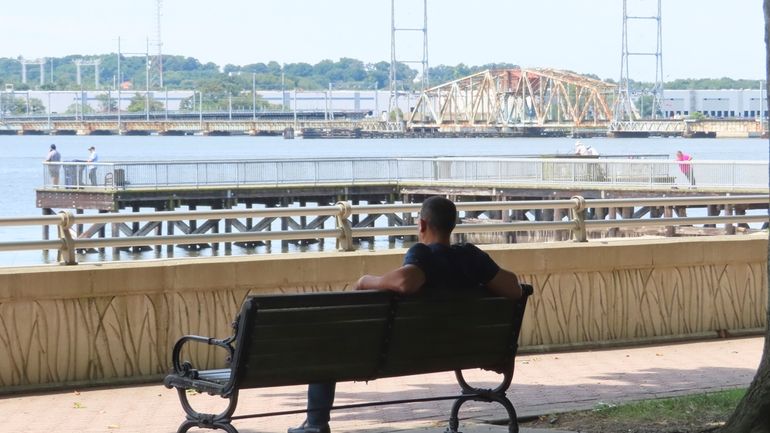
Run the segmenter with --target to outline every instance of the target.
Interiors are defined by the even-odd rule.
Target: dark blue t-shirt
[[[403,265],[416,265],[425,273],[426,281],[423,287],[428,287],[454,289],[462,289],[473,288],[485,285],[497,274],[500,268],[487,254],[472,244],[456,244],[449,246],[441,244],[429,244],[417,243],[408,250],[404,258]]]

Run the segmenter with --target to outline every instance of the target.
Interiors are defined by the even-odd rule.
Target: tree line
[[[211,62],[204,63],[193,57],[168,55],[163,58],[163,85],[166,90],[195,90],[203,93],[203,110],[226,110],[230,107],[252,107],[253,101],[249,93],[252,88],[263,90],[324,90],[331,86],[335,89],[358,90],[389,89],[390,62],[365,63],[356,59],[323,60],[315,64],[302,62],[281,64],[275,61],[242,65],[227,64],[223,67]],[[40,90],[111,90],[119,86],[126,92],[135,92],[128,111],[144,111],[147,100],[140,93],[147,88],[147,57],[121,55],[119,78],[117,53],[94,56],[73,55],[59,58],[48,58],[44,67],[44,83],[40,85],[40,71],[38,66],[27,66],[27,84],[22,84],[21,65],[17,58],[0,58],[0,86],[12,85],[15,91]],[[518,66],[510,63],[496,63],[474,66],[461,64],[455,66],[439,65],[428,69],[427,86],[437,85],[458,79],[488,69],[514,68]],[[721,78],[717,79],[678,79],[664,84],[665,89],[746,89],[759,88],[760,80]],[[39,114],[45,112],[44,104],[36,98],[20,98],[18,94],[14,96],[0,95],[0,111],[5,114]],[[420,72],[400,62],[397,66],[398,89],[406,91],[419,90],[423,84]],[[101,101],[96,109],[84,104],[74,104],[66,110],[73,113],[99,111],[107,112],[114,109],[115,101]],[[81,85],[77,84],[75,60],[99,60],[99,87],[95,83],[93,66],[81,67]],[[653,83],[631,82],[630,87],[640,91],[653,88]],[[181,109],[194,110],[196,102],[192,97],[182,102]],[[256,98],[256,109],[276,109],[260,98]],[[162,103],[149,98],[150,110],[163,110]],[[151,82],[150,89],[159,90],[157,82]],[[594,74],[583,74],[591,78],[602,79]],[[604,79],[608,82],[616,82],[611,79]]]
[[[228,64],[222,67],[212,62],[204,63],[195,58],[175,55],[165,55],[163,59],[163,84],[166,89],[195,89],[207,92],[224,92],[234,96],[253,87],[263,90],[323,90],[331,86],[338,89],[360,90],[389,89],[390,62],[366,63],[356,59],[323,60],[315,64],[302,62],[281,64],[275,61],[242,65]],[[40,86],[39,66],[27,66],[27,84],[21,84],[21,63],[15,58],[0,58],[0,85],[12,84],[15,90],[106,90],[122,84],[126,90],[142,90],[146,88],[147,59],[143,56],[121,56],[121,77],[118,77],[118,64],[117,53],[92,56],[71,55],[59,58],[48,58],[45,65],[45,82]],[[440,65],[429,68],[427,85],[437,85],[488,69],[513,68],[517,65],[509,63],[496,63],[474,66],[462,64],[454,65]],[[678,79],[664,84],[666,89],[740,89],[759,88],[759,80],[725,78],[715,79]],[[400,90],[418,90],[423,84],[419,72],[400,62],[397,66],[398,85]],[[82,86],[76,84],[76,67],[74,61],[79,59],[100,61],[100,85],[97,89],[94,82],[94,67],[83,66],[81,70]],[[653,87],[645,83],[630,83],[641,89]],[[156,88],[158,83],[151,83],[151,88]],[[594,78],[600,78],[592,74],[584,74]]]

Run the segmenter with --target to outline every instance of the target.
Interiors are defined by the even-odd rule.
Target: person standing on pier
[[[679,149],[676,154],[676,160],[679,161],[679,166],[680,170],[686,177],[692,186],[696,185],[695,184],[694,171],[692,165],[692,161],[693,159],[691,155],[684,153]]]
[[[57,150],[55,144],[51,144],[48,153],[44,162],[48,162],[48,169],[51,180],[53,185],[58,185],[59,183],[60,166],[61,156]]]
[[[97,166],[94,164],[88,164],[88,173],[91,185],[96,187],[97,183]],[[98,162],[98,156],[95,150],[94,145],[88,148],[89,153],[89,157],[86,161],[89,163],[93,163]]]
[[[459,290],[484,287],[493,294],[515,300],[522,296],[522,290],[517,276],[512,272],[500,268],[490,256],[472,244],[450,244],[451,234],[455,227],[457,216],[456,206],[453,202],[443,197],[433,196],[423,202],[418,221],[418,242],[407,251],[403,261],[403,265],[380,276],[374,275],[363,275],[353,287],[357,290],[377,290],[390,291],[405,295],[414,294],[422,290]],[[315,383],[308,386],[307,416],[304,422],[298,427],[288,429],[288,433],[330,433],[330,409],[333,405],[336,383]]]

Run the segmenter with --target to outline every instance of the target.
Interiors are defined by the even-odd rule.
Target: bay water
[[[101,162],[120,161],[144,161],[262,159],[288,158],[373,157],[506,156],[569,154],[573,152],[575,140],[571,138],[494,138],[472,139],[448,138],[404,139],[358,139],[286,140],[280,137],[130,136],[0,136],[0,217],[42,215],[35,203],[35,189],[42,185],[44,172],[43,162],[50,144],[56,144],[64,160],[86,160],[89,146],[95,146]],[[672,138],[631,138],[627,139],[593,138],[581,140],[605,155],[661,154],[672,160],[677,149],[691,154],[695,160],[741,160],[768,161],[768,141],[761,139],[694,139]],[[0,252],[0,266],[15,266],[48,263],[56,260],[56,255],[33,252]],[[0,241],[40,240],[41,235],[40,227],[0,227]],[[202,252],[177,252],[175,256],[186,255],[211,255],[224,254],[224,250],[214,251],[209,249]],[[112,254],[106,257],[90,254],[80,258],[84,261],[111,260]],[[255,249],[252,253],[279,252],[266,249]]]

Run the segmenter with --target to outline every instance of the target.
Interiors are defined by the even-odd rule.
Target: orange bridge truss
[[[436,128],[444,130],[455,130],[473,128],[557,127],[606,127],[613,119],[612,107],[617,90],[617,85],[570,72],[545,68],[488,70],[428,89],[421,95],[408,118],[407,128]]]

